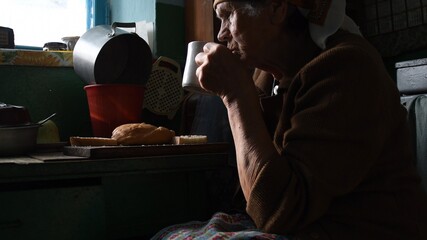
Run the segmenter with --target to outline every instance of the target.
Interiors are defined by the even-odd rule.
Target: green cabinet
[[[57,239],[66,240],[77,239],[81,240],[88,239],[105,239],[105,224],[103,194],[103,190],[101,186],[60,186],[62,182],[45,182],[39,186],[32,183],[21,183],[17,185],[16,190],[7,189],[0,192],[0,238],[3,240],[24,240]]]
[[[98,240],[148,239],[164,227],[185,222],[197,220],[205,221],[217,210],[217,194],[212,194],[212,184],[217,181],[211,175],[227,168],[227,153],[177,155],[131,158],[95,159],[79,158],[65,161],[60,153],[57,159],[46,153],[45,162],[28,158],[0,158],[0,240],[83,240],[87,239]],[[229,187],[218,183],[216,187],[223,188]]]

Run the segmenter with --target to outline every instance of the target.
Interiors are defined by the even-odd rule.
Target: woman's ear
[[[288,5],[287,1],[279,0],[271,0],[270,3],[269,7],[270,9],[270,19],[271,23],[276,24],[282,24],[286,18]]]

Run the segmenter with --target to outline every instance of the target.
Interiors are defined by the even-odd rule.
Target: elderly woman
[[[398,90],[383,66],[381,57],[371,45],[362,37],[353,21],[345,15],[345,0],[262,0],[256,1],[214,0],[214,9],[222,24],[217,39],[227,43],[227,47],[214,43],[208,43],[196,58],[198,64],[197,75],[202,88],[219,96],[227,109],[235,146],[238,175],[246,203],[246,214],[234,214],[217,213],[208,223],[195,222],[171,227],[160,232],[153,238],[176,239],[217,237],[221,239],[229,237],[267,239],[319,239],[344,240],[355,239],[407,239],[416,240],[427,239],[427,201],[414,167],[406,121],[406,111],[400,103]],[[266,83],[270,75],[276,84],[272,95]],[[255,68],[258,78],[254,81],[251,69]]]

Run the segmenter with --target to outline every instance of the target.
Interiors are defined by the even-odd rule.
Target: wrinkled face
[[[221,22],[221,27],[217,38],[222,42],[226,42],[229,49],[235,54],[239,55],[241,59],[251,65],[256,65],[256,62],[262,55],[269,32],[269,23],[266,11],[262,9],[256,14],[247,11],[245,3],[235,2],[224,2],[217,5],[216,9],[216,13]]]

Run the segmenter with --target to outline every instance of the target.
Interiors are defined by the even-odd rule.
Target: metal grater
[[[144,97],[143,107],[156,114],[165,115],[170,119],[174,117],[179,107],[183,97],[182,80],[181,72],[179,64],[173,60],[163,56],[158,58],[156,62],[153,65],[152,71],[149,79],[147,82]]]

